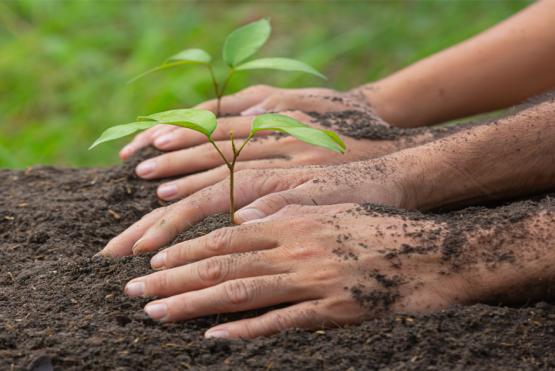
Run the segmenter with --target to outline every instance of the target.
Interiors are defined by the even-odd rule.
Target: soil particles
[[[264,370],[313,369],[347,370],[370,369],[555,369],[555,305],[543,302],[507,307],[481,304],[463,307],[454,307],[429,315],[394,314],[355,326],[313,331],[291,330],[274,336],[252,340],[204,340],[203,332],[215,324],[255,315],[251,312],[211,316],[174,324],[160,324],[148,318],[142,308],[148,300],[131,298],[122,294],[124,284],[130,279],[150,272],[148,256],[130,257],[115,260],[93,256],[112,238],[152,209],[163,204],[155,196],[156,182],[143,181],[133,175],[136,159],[121,166],[104,169],[66,169],[51,167],[35,167],[20,171],[0,170],[0,370],[22,369],[35,370],[117,370],[166,369],[225,370],[256,369]],[[213,216],[180,235],[180,239],[195,238],[228,223],[226,216]],[[465,222],[464,211],[457,211],[461,222]],[[504,204],[502,213],[512,206]]]

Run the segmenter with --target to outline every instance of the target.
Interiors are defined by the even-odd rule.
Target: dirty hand
[[[146,304],[145,311],[151,318],[165,322],[184,320],[216,313],[235,312],[289,303],[289,306],[271,311],[261,316],[217,325],[206,332],[205,337],[234,338],[252,338],[271,334],[292,328],[318,328],[355,323],[392,311],[413,312],[433,311],[464,300],[466,296],[466,282],[460,274],[446,275],[442,271],[442,260],[437,245],[445,232],[442,225],[429,221],[409,221],[396,215],[381,215],[368,206],[351,204],[325,206],[289,206],[271,216],[254,223],[220,229],[202,237],[177,244],[158,253],[151,260],[152,268],[164,270],[131,280],[124,291],[131,296],[162,298]],[[404,253],[403,246],[426,246],[430,252],[411,255]]]
[[[189,176],[159,185],[157,193],[161,199],[170,200],[180,199],[224,179],[228,176],[228,169],[217,152],[204,136],[187,129],[177,129],[158,138],[161,140],[167,138],[168,142],[164,144],[157,142],[159,148],[172,151],[144,161],[137,166],[136,173],[142,178],[151,179],[182,175]],[[270,135],[266,132],[252,139],[241,153],[236,169],[286,168],[314,164],[337,164],[378,157],[394,151],[399,147],[399,141],[391,140],[378,140],[356,139],[346,136],[342,136],[347,148],[346,154],[335,153],[322,148],[308,145],[290,136]],[[227,158],[232,158],[232,145],[228,138],[231,129],[238,145],[249,134],[252,118],[248,117],[221,118],[218,123],[218,128],[213,136]],[[324,128],[311,117],[298,111],[287,113],[292,117],[320,129]]]
[[[389,164],[384,158],[326,167],[305,167],[286,169],[243,170],[235,173],[235,205],[244,208],[235,212],[235,222],[242,223],[270,215],[291,204],[314,205],[326,205],[349,202],[383,204],[400,207],[405,207],[406,194],[410,189],[404,178],[404,172],[399,170],[393,158]],[[171,205],[154,210],[109,242],[100,254],[111,256],[122,256],[156,250],[173,241],[178,233],[210,215],[229,211],[229,180],[226,179]]]
[[[357,90],[350,92],[338,92],[330,89],[318,88],[294,89],[284,89],[261,85],[257,85],[245,89],[235,94],[223,97],[222,102],[222,114],[227,115],[245,115],[245,119],[234,118],[230,120],[220,120],[219,125],[223,128],[215,133],[215,139],[219,140],[228,138],[230,129],[234,130],[237,138],[246,137],[250,128],[251,119],[247,119],[246,117],[271,112],[295,111],[308,112],[338,112],[348,110],[353,110],[375,115],[368,104],[365,95]],[[141,148],[152,145],[161,150],[172,150],[181,149],[206,142],[206,138],[189,130],[170,125],[158,125],[139,134],[127,145],[120,152],[120,157],[124,160],[130,157]],[[201,104],[194,108],[216,111],[216,101],[212,100]]]

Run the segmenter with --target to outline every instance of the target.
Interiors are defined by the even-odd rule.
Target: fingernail
[[[143,296],[144,292],[144,282],[140,281],[135,281],[137,282],[132,282],[128,283],[125,287],[125,293],[129,296],[133,297],[138,296]]]
[[[166,134],[162,135],[154,140],[154,145],[157,147],[163,148],[167,146],[173,139],[173,134],[169,133],[171,134]]]
[[[151,304],[147,304],[144,310],[147,314],[147,315],[153,319],[158,320],[162,320],[167,314],[167,305],[162,303],[153,303]]]
[[[158,194],[160,198],[166,199],[170,198],[176,195],[177,193],[177,186],[173,183],[167,183],[159,186],[158,190]]]
[[[144,162],[143,162],[137,166],[136,171],[137,175],[142,176],[146,176],[153,172],[157,164],[153,161],[146,161]]]
[[[260,106],[253,106],[241,112],[241,115],[244,116],[248,116],[259,115],[265,113],[267,111]]]
[[[152,268],[157,269],[162,268],[165,266],[166,260],[166,252],[161,252],[152,257],[151,261],[150,261]]]
[[[264,218],[266,215],[257,209],[251,208],[246,208],[248,209],[243,209],[236,212],[236,217],[243,221],[244,222],[259,219]]]
[[[142,238],[135,242],[135,243],[132,247],[132,251],[133,255],[137,255],[141,252],[139,248],[143,240],[143,238]]]
[[[205,334],[205,338],[229,338],[229,333],[227,330],[221,329],[217,329],[213,330],[208,330]]]

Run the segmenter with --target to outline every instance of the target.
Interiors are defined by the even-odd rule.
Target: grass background
[[[0,0],[0,167],[18,168],[40,163],[70,166],[93,166],[117,163],[117,151],[123,142],[105,145],[92,152],[86,151],[89,145],[107,126],[132,121],[136,115],[193,105],[211,96],[206,71],[191,66],[155,74],[126,86],[127,80],[186,47],[201,47],[218,56],[224,37],[237,26],[264,16],[271,16],[273,35],[259,56],[285,56],[303,60],[326,74],[330,80],[323,82],[309,76],[283,72],[255,72],[248,76],[240,75],[232,81],[229,92],[254,83],[267,83],[284,87],[323,86],[344,89],[382,77],[408,64],[476,34],[525,7],[530,1],[282,1],[235,2],[231,1],[124,1]]]

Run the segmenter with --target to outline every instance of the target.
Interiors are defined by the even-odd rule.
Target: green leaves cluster
[[[174,125],[194,130],[204,135],[211,141],[213,132],[217,129],[216,116],[210,111],[195,109],[177,109],[144,116],[139,116],[136,122],[110,127],[89,147],[91,149],[102,143],[118,139],[160,124]],[[336,152],[343,153],[345,149],[345,145],[336,133],[328,130],[315,129],[291,117],[279,114],[264,114],[257,117],[253,120],[249,137],[253,136],[260,131],[270,131],[288,134],[306,143],[325,148]]]
[[[271,33],[271,27],[269,19],[265,18],[240,27],[227,36],[223,46],[222,57],[229,70],[226,78],[221,83],[216,79],[210,54],[201,49],[186,49],[169,58],[161,65],[147,71],[130,80],[130,83],[150,73],[174,67],[186,65],[200,65],[208,67],[214,87],[214,93],[219,102],[224,93],[229,80],[236,71],[242,71],[266,69],[308,73],[325,79],[326,77],[308,64],[294,59],[280,57],[255,59],[248,61],[267,41]]]
[[[194,64],[206,66],[209,70],[218,104],[215,114],[209,111],[196,109],[179,109],[161,112],[145,116],[139,116],[135,122],[108,128],[88,149],[91,149],[102,143],[114,140],[160,124],[173,125],[190,129],[203,134],[214,147],[229,170],[230,176],[230,213],[232,223],[235,208],[234,203],[234,173],[235,165],[241,152],[252,137],[259,131],[269,131],[285,133],[309,144],[325,148],[332,151],[343,153],[345,149],[345,145],[336,133],[331,131],[316,129],[290,117],[278,114],[267,114],[258,116],[253,119],[250,132],[239,148],[235,147],[233,133],[230,133],[233,155],[231,160],[227,159],[212,137],[217,127],[216,115],[220,113],[221,100],[228,82],[235,71],[241,71],[261,69],[269,69],[304,72],[325,78],[322,74],[303,62],[286,58],[262,58],[248,61],[267,41],[271,32],[271,27],[268,19],[262,19],[234,30],[226,39],[223,48],[222,56],[229,69],[226,79],[220,84],[215,77],[211,56],[205,51],[201,49],[186,49],[166,60],[163,64],[148,71],[136,77],[136,79],[152,72],[183,65]]]

